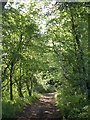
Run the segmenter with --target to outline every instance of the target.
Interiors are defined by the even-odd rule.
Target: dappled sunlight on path
[[[40,100],[41,104],[42,102],[47,103],[55,104],[55,102],[54,93],[48,93],[46,94],[41,96]]]
[[[39,101],[35,102],[34,101],[31,105],[29,104],[24,108],[23,112],[18,115],[18,119],[16,120],[35,120],[33,119],[40,120],[53,120],[51,119],[56,120],[62,120],[62,118],[60,114],[60,110],[56,108],[58,107],[55,106],[55,102],[54,93],[47,93],[43,95],[42,95]]]

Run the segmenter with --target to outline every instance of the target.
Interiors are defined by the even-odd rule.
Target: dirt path
[[[17,120],[53,120],[51,119],[56,120],[62,120],[59,109],[56,108],[55,103],[54,93],[47,93],[42,96],[41,97],[39,101],[37,102],[35,102],[30,105],[30,104],[26,106],[21,114],[19,115]]]

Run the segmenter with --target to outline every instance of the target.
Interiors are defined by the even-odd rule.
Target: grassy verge
[[[2,105],[2,112],[3,120],[10,119],[11,118],[15,118],[17,113],[21,112],[25,106],[29,103],[33,103],[31,102],[39,100],[40,96],[40,95],[36,93],[32,93],[34,94],[30,97],[19,98],[21,97],[17,98],[16,97],[14,101],[7,100],[3,100]]]

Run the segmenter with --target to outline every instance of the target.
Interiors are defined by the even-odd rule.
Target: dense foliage
[[[3,110],[3,117],[10,117],[10,114],[5,114],[7,113],[6,109],[12,110],[14,105],[16,106],[13,111],[12,115],[15,116],[16,111],[22,102],[21,108],[28,102],[32,101],[32,99],[37,100],[34,98],[39,98],[37,93],[52,92],[56,92],[56,105],[61,109],[63,117],[67,119],[85,119],[89,120],[90,118],[89,111],[90,113],[90,58],[89,60],[90,52],[90,24],[89,7],[88,3],[69,3],[51,2],[45,1],[40,4],[36,1],[37,2],[30,2],[30,4],[27,11],[25,11],[25,6],[17,3],[17,8],[13,8],[11,4],[3,10],[2,16],[3,28],[2,32],[3,37],[2,44],[3,48],[2,53],[2,60],[3,58],[2,67],[2,88]],[[46,9],[42,7],[42,3],[46,8]],[[46,10],[46,12],[42,11]]]

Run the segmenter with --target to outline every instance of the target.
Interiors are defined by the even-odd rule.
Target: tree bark
[[[13,93],[12,84],[13,86],[12,77],[13,67],[13,63],[11,64],[10,73],[10,100],[13,100]]]
[[[32,75],[30,80],[31,84],[30,83],[31,87],[31,95],[32,97],[33,89],[33,80]]]
[[[20,97],[24,97],[22,91],[22,84],[21,80],[22,82],[22,78],[21,65],[21,61],[20,64],[20,77],[18,85],[18,92]]]
[[[20,61],[20,77],[19,81],[18,92],[20,97],[24,97],[22,91],[22,72],[21,65],[22,67],[21,63],[21,59]],[[22,32],[20,36],[19,49],[20,54],[21,52],[22,49],[21,48],[22,36]]]
[[[29,97],[30,95],[31,97],[31,92],[30,87],[26,79],[26,85]]]

